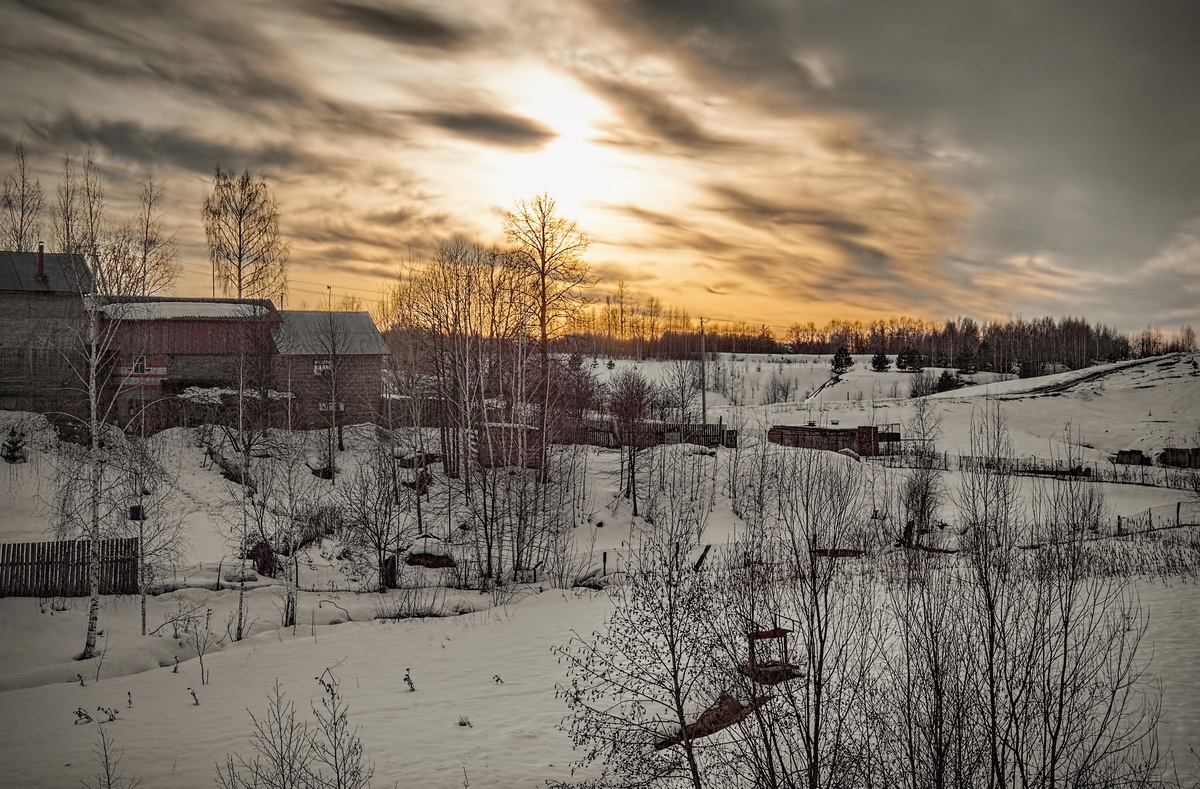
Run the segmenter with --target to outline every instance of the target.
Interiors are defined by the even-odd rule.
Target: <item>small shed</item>
[[[1114,462],[1117,464],[1145,466],[1152,465],[1152,460],[1140,450],[1121,450],[1117,452]]]

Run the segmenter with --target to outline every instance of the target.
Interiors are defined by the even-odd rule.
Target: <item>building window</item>
[[[132,370],[132,374],[137,375],[142,375],[146,374],[146,356],[135,356],[133,361]]]
[[[329,376],[332,372],[332,359],[314,359],[313,372],[315,376]]]

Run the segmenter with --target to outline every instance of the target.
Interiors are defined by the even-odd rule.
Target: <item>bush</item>
[[[913,398],[923,397],[934,393],[938,391],[936,381],[932,374],[920,371],[910,380],[909,397]]]

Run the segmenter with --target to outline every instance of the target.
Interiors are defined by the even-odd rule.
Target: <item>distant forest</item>
[[[822,326],[797,323],[778,333],[769,326],[727,322],[705,322],[705,351],[712,353],[763,353],[832,354],[843,348],[853,354],[918,355],[921,366],[956,368],[964,372],[989,371],[1035,376],[1061,368],[1078,369],[1097,363],[1196,349],[1196,336],[1190,325],[1169,336],[1154,328],[1130,335],[1108,326],[1073,317],[1014,318],[980,323],[967,316],[937,322],[901,317],[868,322],[832,320]],[[655,298],[642,304],[620,287],[616,296],[577,316],[568,332],[557,341],[558,351],[624,358],[696,358],[700,350],[700,325],[684,310],[662,306]]]

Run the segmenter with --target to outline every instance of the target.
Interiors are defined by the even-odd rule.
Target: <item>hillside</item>
[[[566,711],[554,688],[564,677],[550,648],[601,626],[610,609],[609,596],[586,588],[560,589],[547,579],[488,592],[449,588],[451,575],[409,567],[403,579],[411,588],[382,595],[356,593],[362,583],[334,538],[299,553],[302,582],[297,627],[281,629],[282,586],[266,577],[249,584],[250,637],[235,643],[223,637],[203,659],[212,681],[201,685],[193,634],[173,635],[172,620],[188,609],[225,635],[239,595],[227,574],[236,563],[230,537],[237,520],[239,491],[208,462],[192,431],[174,428],[152,439],[175,480],[155,516],[180,520],[187,545],[167,592],[149,599],[148,621],[157,634],[140,636],[138,606],[133,598],[107,598],[102,614],[104,658],[80,663],[71,659],[83,642],[84,600],[42,601],[32,598],[0,598],[0,700],[7,712],[0,722],[0,786],[58,787],[87,772],[97,724],[73,726],[75,708],[120,707],[119,721],[106,725],[125,753],[123,767],[143,777],[147,786],[210,786],[214,763],[246,746],[250,710],[259,715],[275,678],[302,712],[321,691],[312,678],[334,665],[376,771],[375,785],[450,787],[508,787],[569,778],[573,753],[568,735],[556,728]],[[988,382],[931,398],[943,415],[938,451],[969,454],[971,418],[989,401],[1000,403],[1017,453],[1047,458],[1072,450],[1088,462],[1107,463],[1109,453],[1134,447],[1151,453],[1193,440],[1200,420],[1200,355],[1190,354],[1105,366],[1035,379]],[[740,357],[720,359],[731,395],[709,394],[709,419],[740,428],[743,461],[762,449],[762,435],[770,424],[902,424],[912,416],[913,402],[903,396],[909,373],[868,371],[864,357],[838,382],[828,386],[828,358]],[[1192,669],[1196,638],[1189,614],[1200,602],[1195,584],[1145,578],[1136,587],[1151,618],[1152,674],[1165,684],[1163,736],[1179,749],[1200,741],[1200,679]],[[588,493],[570,534],[572,578],[621,571],[627,558],[633,530],[649,526],[620,494],[620,453],[592,448],[584,455]],[[0,541],[13,542],[51,538],[54,465],[51,436],[37,431],[29,464],[8,467],[0,486]],[[700,542],[719,547],[743,531],[726,484],[735,451],[682,445],[647,451],[646,460],[702,469],[715,483]],[[1196,511],[1190,493],[1173,488],[1098,483],[1112,517]],[[374,429],[362,425],[346,431],[347,451],[337,456],[344,480],[369,457]],[[939,544],[954,546],[961,471],[942,474],[949,495],[939,515],[948,524]],[[669,363],[596,360],[595,372],[603,381],[622,369],[636,368],[655,380],[669,380]],[[467,550],[455,524],[438,522],[423,545]],[[863,462],[880,490],[894,490],[908,472]],[[760,403],[772,375],[793,381],[788,400]],[[435,511],[451,486],[435,466],[429,504]],[[1028,509],[1035,486],[1059,483],[1017,477],[1020,506]],[[3,414],[1,422],[37,423],[30,415]],[[380,619],[401,610],[417,619]],[[401,678],[409,671],[417,689],[410,692]],[[264,471],[278,459],[256,458]],[[323,436],[307,436],[314,453]],[[331,497],[340,483],[322,483]],[[859,468],[850,458],[832,462]]]

